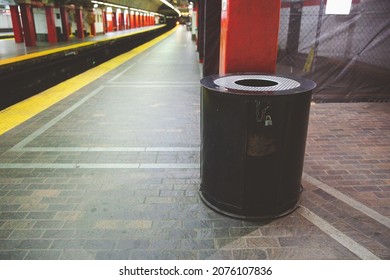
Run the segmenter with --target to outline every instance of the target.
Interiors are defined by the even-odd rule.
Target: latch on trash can
[[[265,119],[265,126],[271,126],[272,124],[272,120],[270,115],[267,115]]]

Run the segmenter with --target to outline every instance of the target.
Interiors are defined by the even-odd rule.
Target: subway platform
[[[312,104],[302,184],[304,188],[300,207],[292,213],[279,219],[253,222],[234,219],[216,213],[202,203],[199,196],[200,178],[199,170],[200,154],[200,71],[192,36],[182,25],[168,34],[98,66],[60,84],[36,96],[0,112],[0,122],[3,126],[0,138],[0,259],[39,259],[72,260],[89,259],[138,260],[161,259],[204,260],[210,259],[229,260],[287,259],[322,260],[390,259],[390,103]]]
[[[100,34],[96,36],[87,36],[81,39],[74,36],[70,37],[68,41],[61,41],[56,43],[52,43],[40,41],[37,42],[37,46],[33,47],[26,47],[24,43],[16,43],[13,37],[13,33],[0,33],[0,65],[4,65],[29,59],[35,58],[41,56],[46,56],[53,53],[63,51],[72,47],[75,49],[87,46],[91,44],[111,40],[125,36],[130,36],[150,30],[161,28],[164,25],[156,25],[154,26],[140,27],[126,30],[104,33],[106,34]]]

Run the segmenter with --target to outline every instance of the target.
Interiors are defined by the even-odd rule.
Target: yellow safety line
[[[102,39],[103,40],[95,41],[96,42],[103,42],[115,39],[120,38],[126,37],[138,34],[153,30],[161,28],[165,26],[165,25],[161,26],[157,26],[149,28],[146,30],[135,31],[130,34],[126,34],[120,35],[114,37],[110,37]]]
[[[40,51],[35,53],[31,53],[14,57],[4,59],[0,60],[0,65],[4,65],[18,62],[35,58],[49,55],[55,53],[63,51],[70,50],[77,48],[84,47],[90,45],[96,44],[98,42],[83,42],[85,43],[74,44],[65,47],[61,47],[44,51]]]
[[[128,52],[118,56],[112,59],[63,82],[27,99],[0,111],[0,135],[1,135],[36,115],[65,98],[95,80],[127,61],[140,54],[172,34],[177,28],[174,29],[138,47]]]
[[[136,31],[134,32],[116,36],[114,37],[109,37],[101,40],[91,41],[75,44],[70,45],[68,46],[60,47],[44,51],[40,51],[35,53],[31,53],[23,55],[10,58],[2,59],[0,61],[0,65],[4,65],[22,61],[35,58],[49,55],[54,53],[71,50],[74,49],[96,44],[100,42],[104,42],[121,38],[135,35],[137,34],[146,32],[164,27],[165,26],[157,26],[155,27],[149,28],[145,30]]]

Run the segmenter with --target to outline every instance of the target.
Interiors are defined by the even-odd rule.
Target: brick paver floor
[[[312,104],[303,178],[302,204],[296,211],[280,219],[255,222],[229,218],[212,211],[201,202],[198,192],[200,183],[199,164],[200,127],[199,72],[196,55],[189,33],[181,29],[153,48],[128,62],[16,128],[0,136],[0,259],[390,259],[390,104],[372,103],[336,104]]]

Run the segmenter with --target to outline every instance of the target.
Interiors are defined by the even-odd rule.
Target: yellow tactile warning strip
[[[40,51],[35,53],[31,53],[14,57],[4,59],[0,60],[0,65],[4,65],[18,62],[26,60],[44,56],[63,51],[71,50],[77,48],[84,47],[90,45],[92,45],[98,43],[98,41],[91,41],[89,42],[85,42],[57,48],[44,51]]]
[[[20,124],[34,116],[70,95],[86,85],[97,79],[117,67],[121,64],[143,52],[175,32],[176,28],[138,47],[128,52],[118,56],[98,66],[65,81],[34,96],[0,111],[0,135],[1,135]]]
[[[101,40],[85,42],[71,45],[38,52],[14,57],[0,60],[0,65],[4,65],[18,62],[43,56],[46,56],[54,53],[71,50],[77,48],[85,47],[87,46],[96,44],[100,42],[103,42],[116,39],[134,35],[146,32],[164,27],[165,26],[158,26],[150,28],[146,30],[142,30],[130,33],[107,38]]]

